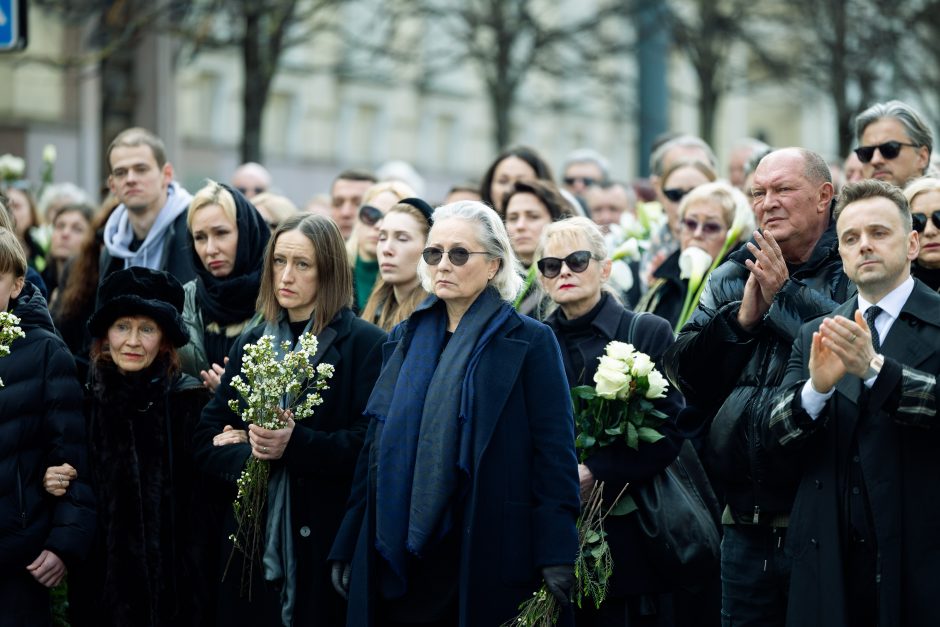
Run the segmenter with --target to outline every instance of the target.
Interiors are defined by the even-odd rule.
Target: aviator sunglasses
[[[364,205],[360,208],[358,217],[360,221],[369,226],[375,226],[384,216],[383,212],[374,206],[368,205]]]
[[[460,247],[456,247],[448,251],[434,247],[427,247],[422,252],[422,256],[424,260],[428,265],[435,266],[441,262],[444,254],[448,256],[450,263],[456,266],[461,266],[467,263],[471,255],[478,254],[488,254],[485,252],[472,252]]]
[[[687,231],[694,234],[701,226],[702,233],[707,236],[717,235],[723,228],[723,226],[715,222],[700,222],[691,218],[682,219],[682,224]]]
[[[588,251],[583,250],[573,252],[564,258],[550,257],[545,257],[538,260],[537,265],[539,270],[544,277],[549,279],[557,277],[560,273],[563,262],[573,273],[581,273],[585,271],[594,255]]]
[[[878,149],[883,158],[887,160],[893,160],[898,156],[902,147],[907,146],[916,148],[920,147],[916,144],[894,141],[893,140],[878,145],[866,146],[860,146],[854,150],[859,159],[863,163],[869,163],[873,157],[875,149]]]
[[[926,213],[911,213],[912,221],[914,230],[921,233],[925,231],[928,220]],[[940,230],[940,212],[934,212],[929,219],[933,224],[936,229]]]

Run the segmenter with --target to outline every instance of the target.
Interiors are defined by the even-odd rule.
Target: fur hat
[[[153,270],[143,267],[131,267],[114,272],[108,276],[100,286],[98,292],[98,308],[88,321],[88,329],[93,338],[104,338],[115,320],[122,316],[144,315],[154,319],[167,339],[177,348],[189,343],[189,333],[182,317],[184,302],[184,291],[178,280],[167,272]]]

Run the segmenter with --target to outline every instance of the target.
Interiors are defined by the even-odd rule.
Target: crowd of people
[[[542,585],[561,607],[557,623],[581,627],[752,626],[926,626],[940,624],[940,602],[931,591],[940,570],[940,469],[937,382],[940,363],[940,172],[932,164],[933,135],[922,115],[901,101],[874,104],[856,118],[857,147],[843,164],[801,147],[774,148],[749,137],[734,146],[724,178],[712,148],[694,135],[665,135],[650,154],[650,179],[618,182],[604,156],[587,148],[570,154],[558,179],[536,150],[517,146],[498,155],[476,184],[456,184],[444,199],[422,199],[413,180],[346,169],[302,210],[280,194],[264,166],[244,163],[226,183],[209,181],[192,195],[178,183],[161,140],[143,128],[126,129],[107,148],[108,196],[97,206],[74,184],[52,185],[35,202],[28,181],[5,181],[0,201],[0,311],[15,315],[21,331],[0,366],[0,626],[51,625],[54,587],[68,596],[54,603],[72,626],[266,625],[496,627],[510,621]],[[574,604],[581,507],[599,481],[612,493],[635,493],[687,457],[699,457],[721,551],[691,578],[662,568],[637,513],[605,519],[613,569],[603,604]],[[631,344],[671,382],[652,406],[665,417],[655,439],[632,448],[623,439],[578,458],[571,389],[592,384],[606,348],[613,340]],[[313,362],[332,365],[333,375],[312,416],[300,421],[281,405],[278,429],[243,422],[237,379],[262,335],[296,347],[307,332],[319,338]],[[261,569],[243,569],[250,556],[233,550],[239,477],[251,458],[270,463]]]

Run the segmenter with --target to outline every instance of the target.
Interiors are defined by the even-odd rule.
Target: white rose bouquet
[[[654,443],[663,437],[657,429],[667,417],[656,409],[652,401],[665,396],[668,383],[664,376],[657,370],[649,356],[636,350],[631,344],[614,341],[608,344],[594,377],[596,387],[582,386],[573,388],[571,392],[575,404],[576,444],[582,462],[589,456],[594,448],[607,446],[621,439],[631,448],[638,449],[640,441]],[[579,410],[579,400],[585,402]]]
[[[4,357],[10,354],[10,346],[14,340],[25,337],[25,334],[19,325],[21,320],[12,313],[5,311],[0,311],[0,357]],[[2,379],[0,379],[0,388],[4,385]]]
[[[229,406],[244,422],[275,430],[285,427],[285,412],[292,411],[294,420],[300,420],[313,414],[314,408],[322,403],[320,392],[328,388],[327,382],[335,372],[331,364],[312,365],[312,358],[317,350],[317,337],[310,333],[303,333],[299,339],[300,349],[292,353],[290,342],[282,342],[280,347],[281,357],[276,353],[273,335],[264,335],[256,343],[245,346],[240,374],[232,377],[231,384],[241,398],[229,400]],[[270,466],[268,461],[250,456],[237,482],[238,491],[233,506],[237,531],[230,538],[234,545],[233,550],[240,550],[246,558],[242,581],[251,581],[251,569],[260,562],[264,546],[264,513],[267,501]]]

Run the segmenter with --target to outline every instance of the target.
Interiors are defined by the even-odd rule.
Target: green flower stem
[[[690,317],[692,313],[699,303],[706,283],[706,279],[721,263],[731,246],[738,238],[740,234],[739,230],[733,229],[727,234],[726,239],[719,253],[714,259],[708,270],[702,278],[697,286],[693,289],[691,282],[687,291],[685,304],[675,327],[675,334],[677,336]],[[694,297],[690,297],[694,290]]]
[[[522,289],[516,298],[513,303],[513,308],[518,311],[521,304],[535,280],[537,272],[537,265],[533,262],[529,269]]]

